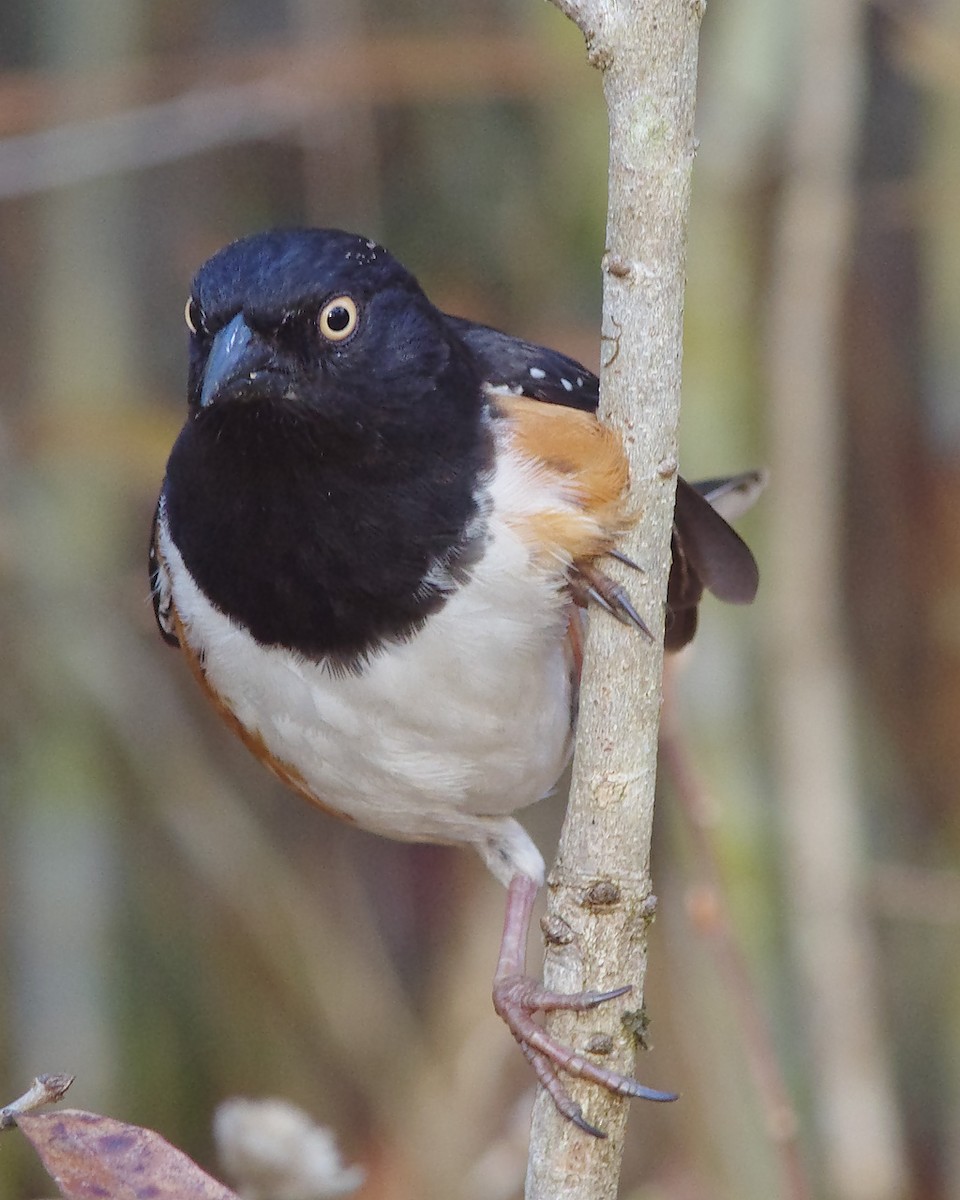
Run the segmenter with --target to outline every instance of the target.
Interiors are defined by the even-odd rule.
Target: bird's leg
[[[674,1100],[676,1095],[647,1088],[632,1079],[598,1065],[552,1037],[534,1020],[533,1013],[561,1009],[583,1011],[628,993],[632,989],[629,985],[605,992],[588,991],[566,994],[549,991],[525,973],[525,949],[534,904],[538,889],[536,881],[519,873],[509,883],[504,927],[493,990],[494,1007],[505,1022],[531,1064],[542,1086],[548,1091],[560,1113],[586,1132],[602,1138],[605,1134],[585,1120],[581,1108],[566,1091],[557,1074],[558,1068],[574,1076],[592,1081],[618,1095],[661,1101]]]

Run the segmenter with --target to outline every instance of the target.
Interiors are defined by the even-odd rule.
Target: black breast
[[[202,412],[188,420],[171,454],[163,490],[169,530],[194,580],[216,607],[246,628],[260,643],[285,647],[311,658],[354,668],[386,641],[407,638],[444,602],[482,548],[482,521],[478,520],[478,494],[492,454],[479,399],[469,420],[462,406],[448,416],[438,407],[428,430],[413,424],[406,434],[366,426],[326,428],[316,417],[253,401]]]

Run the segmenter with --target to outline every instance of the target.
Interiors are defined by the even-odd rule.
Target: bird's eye
[[[201,329],[203,325],[203,314],[199,305],[193,297],[189,297],[185,305],[184,314],[185,323],[192,334],[196,335]]]
[[[357,327],[359,316],[357,306],[351,297],[344,295],[330,300],[322,309],[318,318],[318,326],[321,334],[327,339],[334,342],[340,342],[351,336]]]

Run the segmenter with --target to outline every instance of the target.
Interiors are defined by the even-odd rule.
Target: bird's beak
[[[254,398],[267,390],[264,386],[276,372],[272,370],[274,354],[270,347],[255,335],[240,312],[214,338],[203,373],[199,402],[201,408],[206,408],[224,398]]]

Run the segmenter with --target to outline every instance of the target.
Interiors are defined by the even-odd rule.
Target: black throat
[[[482,550],[483,524],[477,503],[493,458],[478,388],[473,412],[436,413],[428,436],[385,437],[381,429],[327,427],[317,415],[250,399],[191,415],[172,450],[164,487],[164,503],[170,534],[195,582],[218,609],[247,629],[262,644],[282,647],[341,668],[356,668],[387,641],[409,638],[464,578]]]

